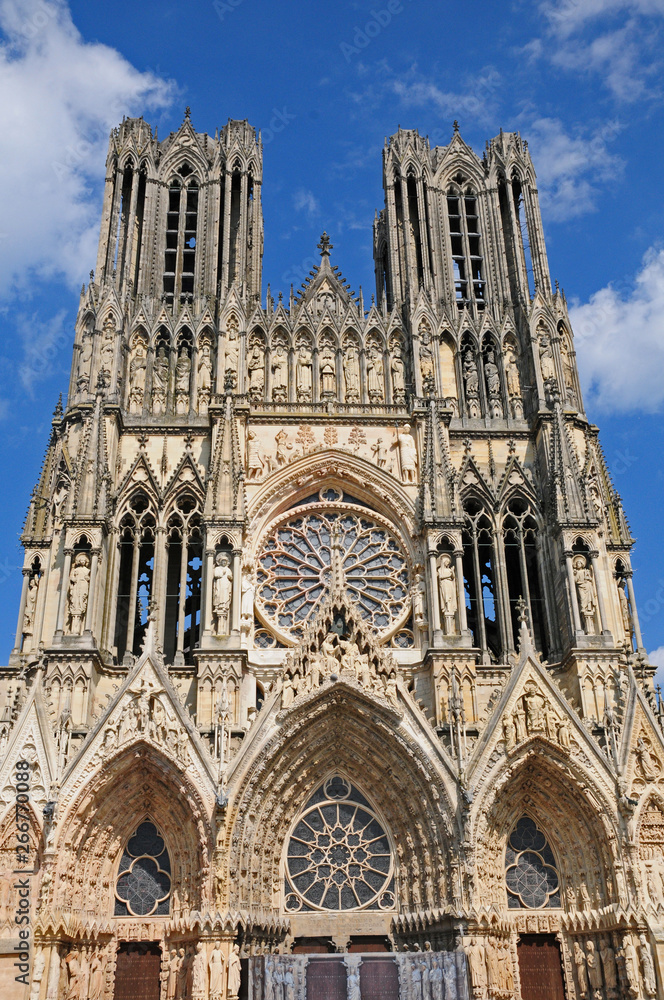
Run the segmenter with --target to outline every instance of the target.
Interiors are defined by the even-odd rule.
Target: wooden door
[[[347,969],[343,959],[330,957],[331,958],[312,958],[307,965],[306,978],[306,990],[307,1000],[347,1000]]]
[[[368,957],[363,959],[360,969],[360,983],[362,1000],[399,1000],[399,985],[398,968],[395,960],[392,956],[383,958]]]
[[[565,1000],[560,950],[554,935],[521,935],[517,948],[522,1000]]]
[[[122,943],[118,949],[115,980],[114,1000],[160,1000],[161,951],[157,943]]]

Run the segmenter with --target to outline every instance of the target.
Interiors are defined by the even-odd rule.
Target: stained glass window
[[[405,624],[410,583],[406,557],[398,540],[387,528],[356,512],[321,512],[315,511],[291,518],[274,529],[265,540],[258,562],[257,601],[263,616],[281,631],[294,638],[302,635],[303,629],[327,594],[331,582],[334,558],[338,559],[345,578],[349,597],[358,604],[364,621],[378,632],[384,632],[399,624]]]
[[[287,850],[285,890],[287,910],[291,912],[325,910],[392,910],[395,904],[394,866],[391,846],[383,825],[367,801],[349,781],[338,775],[327,780],[309,802],[291,834]]]
[[[116,916],[130,916],[165,915],[169,914],[169,906],[171,887],[171,870],[170,859],[163,839],[153,823],[145,820],[138,828],[128,842],[120,863],[119,872],[116,883],[116,899],[114,912]]]
[[[506,854],[506,880],[509,908],[543,908],[560,906],[560,888],[556,860],[545,836],[530,817],[524,815],[516,825],[509,839]]]

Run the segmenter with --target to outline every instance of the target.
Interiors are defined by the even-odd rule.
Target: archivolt
[[[524,757],[500,779],[490,785],[485,796],[476,803],[478,820],[474,836],[477,847],[477,879],[475,887],[475,904],[477,908],[483,905],[505,906],[504,862],[507,839],[517,820],[524,814],[530,815],[544,833],[560,861],[562,905],[569,910],[584,909],[590,904],[595,907],[606,906],[625,894],[618,872],[618,838],[607,817],[608,810],[601,794],[586,783],[580,784],[565,765],[552,759],[551,745],[539,743],[530,744]]]
[[[209,820],[203,802],[188,780],[159,752],[144,744],[136,744],[106,765],[84,789],[72,804],[60,828],[57,846],[58,861],[54,886],[56,908],[94,915],[113,912],[113,882],[124,845],[141,821],[147,816],[157,825],[164,837],[171,857],[173,881],[181,896],[187,891],[192,909],[202,907],[208,902],[209,850]]]
[[[232,777],[229,789],[232,805],[228,821],[228,906],[277,907],[281,905],[282,876],[281,861],[289,827],[327,775],[339,768],[369,794],[388,825],[397,850],[399,910],[446,905],[450,878],[448,864],[450,845],[458,834],[443,774],[402,726],[395,727],[393,716],[339,683],[316,700],[289,714],[284,725],[243,764],[242,771]]]

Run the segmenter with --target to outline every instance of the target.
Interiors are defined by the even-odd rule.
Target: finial
[[[455,119],[453,123],[453,127],[454,131],[455,134],[459,134],[459,124],[458,120]]]
[[[470,437],[466,437],[463,442],[464,451],[465,455],[470,455],[472,450],[472,441]]]
[[[58,401],[55,408],[53,416],[54,419],[58,419],[62,417],[63,412],[62,401],[62,392],[59,395]]]
[[[516,453],[516,442],[514,438],[510,438],[507,443],[510,457]]]
[[[191,118],[191,109],[188,105],[185,109],[185,121],[190,122]]]
[[[516,606],[518,614],[518,621],[523,625],[527,625],[527,606],[526,602],[522,596],[520,596],[516,603]]]
[[[324,232],[321,237],[319,244],[317,246],[321,253],[321,257],[329,257],[333,246],[330,241],[328,234]]]

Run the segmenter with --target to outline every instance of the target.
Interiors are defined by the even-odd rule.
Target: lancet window
[[[170,858],[163,838],[155,825],[146,819],[137,829],[128,842],[121,859],[115,886],[115,900],[114,915],[141,917],[155,915],[168,915],[170,908],[171,880],[171,867]]]
[[[181,302],[190,300],[193,295],[195,270],[199,187],[197,180],[193,177],[191,168],[186,163],[181,166],[168,191],[168,206],[166,226],[166,244],[163,280],[163,292],[165,301],[172,304],[176,299]]]
[[[529,816],[524,815],[518,821],[509,838],[505,861],[508,908],[528,908],[535,909],[561,907],[560,887],[557,862],[544,834]]]
[[[142,493],[138,493],[132,499],[120,523],[119,552],[119,569],[115,629],[115,642],[118,660],[122,659],[125,652],[138,653],[147,627],[149,605],[152,595],[154,563],[156,522],[147,497]]]
[[[463,565],[468,625],[473,635],[474,645],[498,659],[501,651],[501,639],[497,608],[498,601],[496,564],[493,527],[491,521],[479,501],[470,498],[464,503],[466,526],[463,535]]]
[[[392,910],[395,904],[395,883],[393,849],[383,823],[365,797],[344,777],[336,775],[327,780],[309,801],[291,834],[286,852],[285,905],[289,912],[368,910]]]
[[[200,513],[197,503],[193,497],[187,495],[177,500],[176,508],[169,518],[167,524],[167,571],[165,617],[164,654],[167,662],[171,663],[180,660],[191,664],[193,651],[198,641],[200,632],[201,582],[203,547],[203,538]]]
[[[461,308],[470,301],[474,301],[478,309],[483,309],[485,297],[485,283],[483,275],[483,261],[477,199],[471,188],[467,188],[464,193],[458,185],[449,189],[447,197],[447,209],[451,243],[454,283],[454,288],[457,304]],[[458,182],[462,183],[462,178],[457,178]]]
[[[530,505],[520,497],[509,501],[503,521],[503,531],[509,607],[513,636],[518,636],[521,601],[525,603],[528,623],[531,628],[536,646],[545,657],[547,652],[544,601],[540,576],[537,546],[537,524]]]

